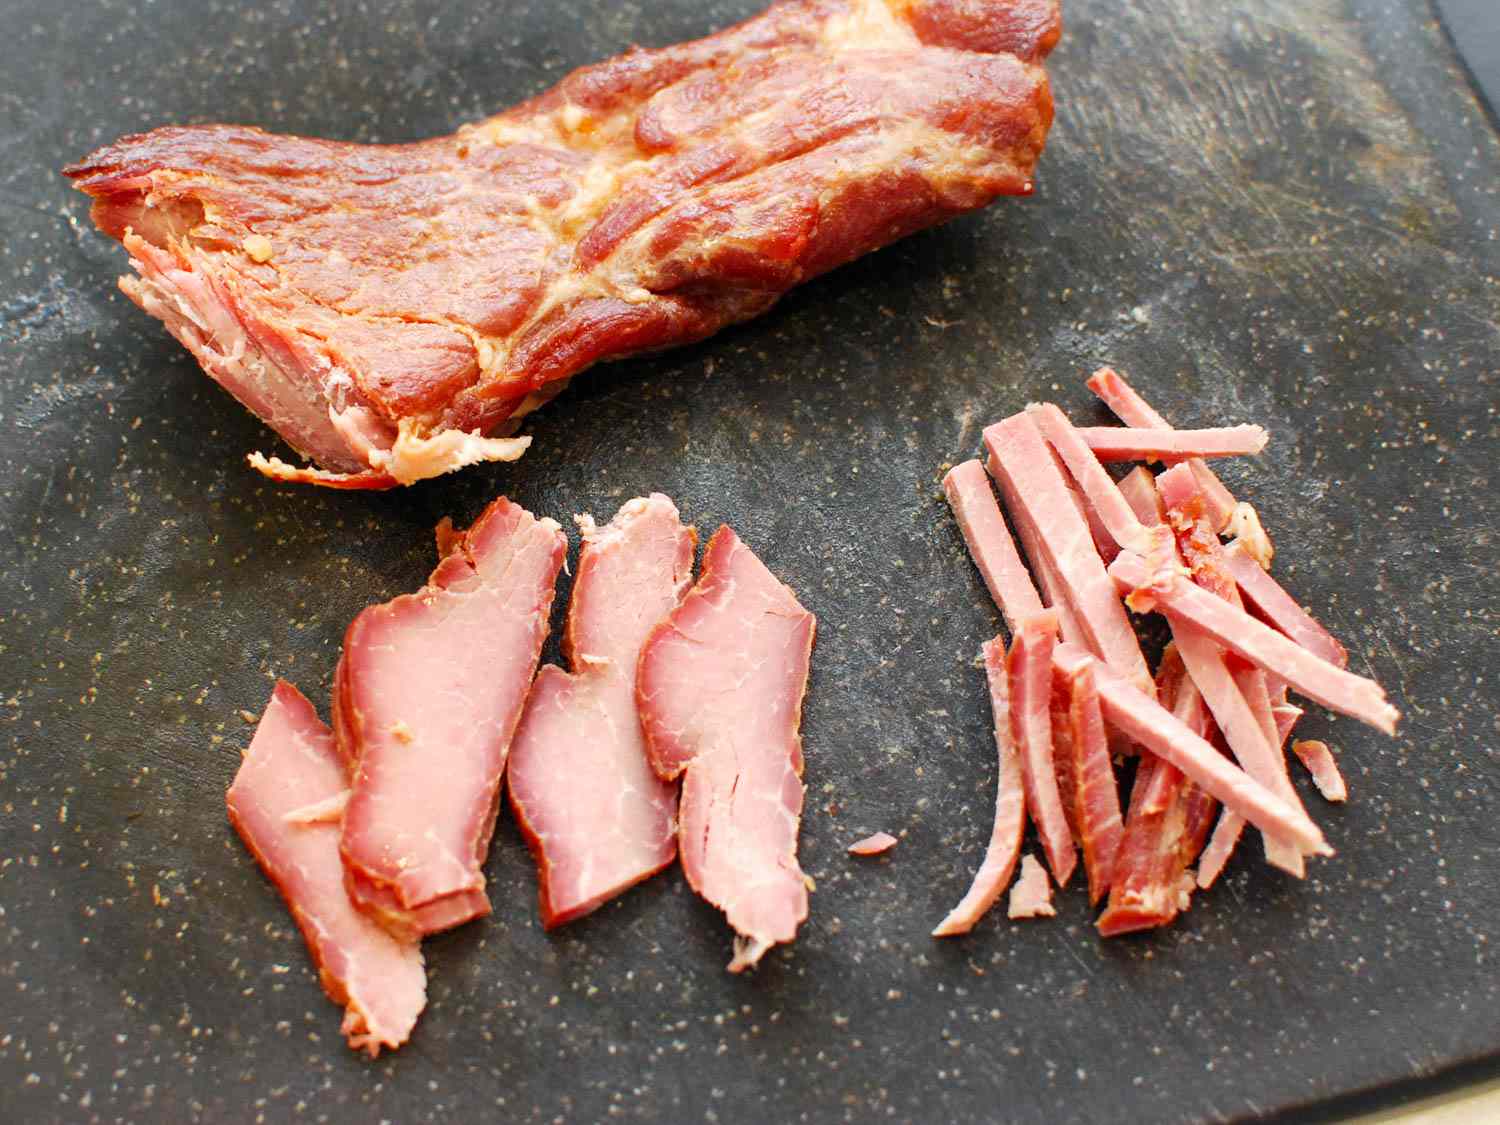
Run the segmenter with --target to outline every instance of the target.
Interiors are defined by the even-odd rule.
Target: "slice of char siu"
[[[578,518],[583,538],[562,649],[571,671],[545,665],[533,684],[510,752],[506,780],[512,808],[537,862],[542,920],[549,930],[583,915],[672,862],[676,855],[677,786],[656,776],[648,761],[635,700],[636,667],[646,635],[678,605],[692,581],[696,533],[681,523],[674,503],[661,493],[628,501],[608,524],[599,528],[586,516]]]
[[[399,940],[354,907],[345,891],[337,817],[307,811],[334,808],[349,784],[348,776],[331,731],[320,721],[312,705],[292,685],[279,680],[262,715],[251,744],[226,798],[229,820],[285,900],[304,937],[323,986],[332,1000],[346,1009],[342,1030],[352,1048],[376,1056],[381,1048],[397,1048],[407,1040],[426,1001],[426,982],[422,956],[416,942]]]
[[[1016,869],[1026,821],[1025,802],[1020,763],[1011,730],[1008,671],[1003,640],[997,637],[983,645],[983,657],[992,707],[994,736],[999,756],[996,805],[991,834],[983,861],[963,899],[954,907],[933,932],[933,936],[944,937],[968,933],[1005,891]],[[978,558],[978,551],[972,540],[971,547]],[[1030,601],[1038,597],[1031,589]]]
[[[494,827],[503,768],[548,628],[555,581],[568,546],[560,528],[502,497],[492,502],[465,533],[440,528],[439,542],[445,553],[423,590],[362,611],[349,626],[335,677],[333,709],[339,745],[355,772],[340,843],[352,898],[394,932],[404,936],[433,934],[489,912],[482,866]]]
[[[64,171],[93,200],[95,224],[125,245],[137,275],[120,282],[128,297],[164,324],[218,382],[314,464],[301,468],[255,454],[252,464],[276,478],[340,487],[384,489],[482,461],[518,458],[528,439],[508,437],[521,417],[594,362],[691,342],[766,311],[791,287],[898,239],[1009,195],[1029,195],[1054,110],[1043,62],[1061,34],[1058,0],[783,0],[756,17],[699,41],[628,53],[574,72],[549,91],[453,135],[405,145],[364,145],[282,136],[236,125],[171,126],[109,144]]]
[[[682,603],[652,631],[642,650],[637,675],[637,700],[651,764],[664,780],[684,775],[679,814],[679,851],[686,876],[696,892],[723,911],[737,935],[730,972],[751,968],[772,945],[791,941],[808,911],[808,881],[797,862],[797,839],[804,794],[800,719],[816,626],[815,619],[727,525],[716,532],[706,550],[699,579]]]

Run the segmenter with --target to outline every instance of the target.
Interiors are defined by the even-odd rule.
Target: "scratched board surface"
[[[754,10],[754,0],[424,5],[10,2],[0,43],[0,454],[5,594],[0,614],[0,1112],[7,1121],[254,1120],[1159,1121],[1323,1114],[1330,1098],[1399,1084],[1500,1052],[1493,942],[1499,910],[1495,467],[1500,454],[1500,149],[1424,2],[1075,0],[1052,68],[1060,110],[1035,194],[905,242],[798,291],[767,317],[695,348],[594,372],[534,419],[528,456],[384,496],[274,488],[241,463],[271,438],[112,286],[124,254],[92,229],[56,169],[105,140],[162,123],[225,119],[332,138],[403,140],[443,132],[546,87],[570,68],[624,48],[699,35]],[[427,944],[432,1001],[409,1047],[372,1065],[347,1051],[285,911],[226,824],[221,798],[276,674],[324,700],[343,627],[358,609],[423,581],[439,516],[468,520],[502,490],[539,513],[609,515],[624,498],[665,490],[705,532],[730,521],[821,618],[805,724],[808,795],[801,854],[818,887],[800,939],[744,978],[725,974],[730,935],[673,871],[551,937],[539,929],[530,859],[506,815],[488,863],[494,916]],[[970,938],[938,944],[926,934],[965,888],[987,836],[995,769],[978,646],[999,628],[938,492],[943,466],[977,452],[980,426],[1044,395],[1097,422],[1080,377],[1104,360],[1125,369],[1179,425],[1258,420],[1275,435],[1269,454],[1224,475],[1257,502],[1281,548],[1276,572],[1349,643],[1355,668],[1385,682],[1409,718],[1395,741],[1315,711],[1303,730],[1336,746],[1354,796],[1344,809],[1306,798],[1340,854],[1291,881],[1243,850],[1222,882],[1169,931],[1101,944],[1076,889],[1048,922],[984,921]],[[902,836],[888,858],[855,863],[843,847],[875,829]]]

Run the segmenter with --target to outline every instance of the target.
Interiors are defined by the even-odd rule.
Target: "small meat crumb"
[[[1051,887],[1046,871],[1032,855],[1028,854],[1022,858],[1019,878],[1010,890],[1008,905],[1008,916],[1012,919],[1054,916],[1056,912],[1051,903]]]
[[[413,739],[413,733],[411,729],[404,721],[398,720],[390,729],[391,735],[404,744],[410,744]]]
[[[1330,749],[1324,742],[1312,740],[1294,742],[1293,751],[1310,772],[1315,786],[1323,797],[1330,802],[1345,802],[1348,796],[1347,787]]]
[[[260,234],[251,234],[244,239],[242,243],[243,248],[248,256],[257,263],[264,263],[272,257],[273,247],[269,238]]]
[[[879,855],[893,848],[898,842],[897,838],[885,832],[878,832],[849,845],[847,850],[852,855],[866,857]]]
[[[1263,569],[1269,571],[1274,557],[1274,548],[1269,536],[1265,531],[1255,508],[1247,502],[1238,502],[1233,510],[1226,530]]]

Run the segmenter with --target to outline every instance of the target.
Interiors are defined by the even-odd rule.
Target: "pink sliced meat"
[[[548,930],[576,919],[670,864],[676,856],[677,786],[656,776],[648,762],[635,701],[635,675],[640,651],[650,630],[678,605],[691,583],[696,533],[681,524],[676,506],[665,495],[628,501],[609,524],[598,528],[589,517],[579,517],[583,539],[562,647],[570,670],[543,666],[531,690],[510,751],[506,781],[512,808],[538,866],[541,916]]]
[[[1006,526],[983,465],[977,460],[969,460],[953,468],[944,478],[943,485],[946,496],[963,533],[968,549],[1009,629],[1014,633],[1020,620],[1042,612],[1042,603]]]
[[[1189,458],[1210,458],[1261,454],[1270,438],[1262,426],[1248,425],[1188,430],[1164,429],[1145,429],[1107,426],[1078,428],[1078,435],[1101,462],[1166,461]]]
[[[707,547],[699,580],[679,606],[651,632],[642,650],[637,675],[637,700],[651,766],[667,781],[685,772],[679,815],[679,849],[685,874],[695,891],[724,912],[737,935],[730,972],[752,967],[773,944],[791,941],[808,908],[808,883],[797,861],[797,837],[804,792],[800,717],[817,621],[729,527],[720,527]]]
[[[880,855],[892,849],[899,842],[897,838],[885,832],[877,832],[850,845],[847,850],[849,854],[862,857],[871,857]]]
[[[1051,902],[1051,888],[1045,869],[1032,855],[1028,854],[1022,858],[1020,876],[1011,890],[1008,905],[1008,915],[1012,920],[1055,916],[1056,911]]]
[[[1189,621],[1224,647],[1280,679],[1299,692],[1332,709],[1363,721],[1392,735],[1400,713],[1388,702],[1382,688],[1375,682],[1340,669],[1251,616],[1168,569],[1154,571],[1141,556],[1127,550],[1111,565],[1110,573],[1129,595],[1133,606],[1142,610],[1154,607],[1172,618]]]
[[[1088,503],[1118,545],[1151,557],[1168,549],[1167,538],[1159,529],[1148,529],[1137,517],[1115,483],[1065,415],[1054,403],[1029,404],[1026,412],[1064,463],[1068,472],[1082,491]]]
[[[510,744],[547,632],[555,580],[566,555],[567,541],[555,521],[537,518],[503,497],[492,502],[467,532],[450,537],[449,549],[422,590],[364,610],[349,626],[335,680],[335,725],[341,749],[356,769],[341,845],[350,891],[357,904],[400,935],[435,933],[489,912],[482,867],[495,823],[501,778]]]
[[[1327,845],[1315,823],[1225,759],[1215,748],[1106,664],[1095,662],[1096,685],[1106,721],[1172,764],[1224,804],[1239,811],[1265,832],[1284,837],[1308,852],[1326,853]],[[1087,652],[1064,642],[1054,649],[1054,668],[1069,675],[1095,659]]]
[[[1156,484],[1154,475],[1145,466],[1138,466],[1119,481],[1119,490],[1139,520],[1148,526],[1160,525],[1166,523],[1166,516]]]
[[[1056,592],[1068,602],[1070,614],[1083,635],[1087,648],[1146,692],[1154,691],[1151,676],[1135,633],[1093,543],[1086,523],[1077,513],[1069,499],[1067,481],[1032,418],[1023,412],[985,429],[985,441],[990,453],[990,470],[1001,487],[1008,508],[1026,540],[1028,533],[1035,538],[1039,555],[1031,560],[1045,576],[1051,568],[1062,588]]]
[[[1059,885],[1064,887],[1075,869],[1077,857],[1059,789],[1054,763],[1051,706],[1053,672],[1052,654],[1057,638],[1057,616],[1050,610],[1021,622],[1007,658],[1011,706],[1011,732],[1019,757],[1027,810],[1037,826],[1049,864]]]
[[[1260,565],[1250,555],[1242,544],[1235,542],[1223,551],[1224,565],[1237,585],[1242,596],[1264,620],[1291,639],[1337,667],[1346,668],[1348,661],[1346,649],[1319,623]]]
[[[1078,829],[1089,886],[1090,903],[1097,903],[1112,882],[1115,859],[1123,834],[1119,796],[1092,668],[1084,668],[1068,679],[1070,729]]]
[[[229,819],[270,880],[276,885],[301,930],[325,991],[335,1003],[346,1008],[342,1029],[351,1048],[376,1056],[382,1047],[393,1049],[407,1041],[427,999],[423,958],[416,943],[399,940],[354,908],[345,892],[337,820],[309,819],[305,810],[337,801],[349,782],[330,729],[321,722],[311,704],[290,683],[278,681],[227,797]]]
[[[1192,679],[1205,700],[1237,761],[1250,775],[1300,810],[1302,804],[1291,784],[1277,735],[1264,673],[1255,668],[1230,669],[1218,643],[1193,625],[1173,620],[1174,638]],[[1241,604],[1237,587],[1224,566],[1222,545],[1203,514],[1205,501],[1190,467],[1183,463],[1162,473],[1156,481],[1176,535],[1179,554],[1191,570],[1194,582],[1238,608]],[[1306,874],[1302,854],[1286,842],[1269,836],[1265,839],[1267,861],[1300,878]]]
[[[1343,802],[1347,800],[1348,793],[1346,784],[1329,747],[1323,741],[1308,740],[1295,742],[1292,750],[1308,769],[1321,795],[1330,802]]]
[[[1169,423],[1144,400],[1116,370],[1105,366],[1095,372],[1086,383],[1089,389],[1114,412],[1127,427],[1145,429],[1171,429]],[[1209,514],[1216,531],[1222,532],[1228,524],[1236,504],[1235,498],[1200,457],[1189,461],[1209,502]]]
[[[933,936],[944,937],[967,933],[1001,896],[1014,873],[1019,855],[1025,824],[1025,803],[1020,764],[1011,732],[1011,714],[1006,654],[1002,639],[997,637],[983,645],[983,655],[992,706],[994,735],[999,756],[996,807],[991,835],[982,864],[965,896],[933,932]]]
[[[1102,937],[1113,937],[1167,925],[1189,905],[1194,880],[1186,871],[1204,843],[1217,802],[1170,763],[1153,755],[1143,755],[1137,772],[1106,909],[1095,923]],[[1172,714],[1200,738],[1208,736],[1212,723],[1198,693],[1169,647],[1158,675],[1160,696],[1172,701]]]

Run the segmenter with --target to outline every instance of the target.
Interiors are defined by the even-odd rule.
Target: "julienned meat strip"
[[[94,201],[95,224],[125,245],[137,274],[120,282],[133,301],[165,323],[210,375],[318,466],[304,469],[256,455],[255,466],[277,478],[350,488],[388,488],[481,461],[517,458],[528,441],[497,436],[594,362],[695,341],[766,310],[791,287],[891,242],[1007,195],[1029,195],[1054,108],[1042,63],[1061,33],[1056,0],[786,0],[756,17],[700,41],[628,53],[573,73],[548,92],[450,136],[412,144],[374,146],[305,139],[231,125],[176,126],[122,139],[64,170]]]
[[[1173,618],[1173,634],[1189,674],[1205,700],[1236,759],[1248,773],[1300,809],[1301,802],[1291,784],[1277,735],[1264,673],[1256,668],[1230,668],[1218,643],[1193,625]],[[1178,554],[1189,568],[1196,583],[1237,607],[1242,607],[1237,587],[1223,565],[1223,547],[1204,514],[1205,501],[1190,467],[1182,464],[1163,472],[1156,482],[1176,534]],[[1287,842],[1268,835],[1265,840],[1267,861],[1299,877],[1306,875],[1302,854]]]
[[[1329,802],[1343,802],[1347,800],[1348,793],[1346,784],[1329,747],[1320,740],[1296,741],[1292,750],[1308,769],[1320,794]]]
[[[1083,853],[1091,903],[1098,902],[1112,882],[1115,860],[1123,833],[1119,796],[1092,668],[1085,668],[1063,681],[1069,701],[1069,748],[1071,752],[1078,834]]]
[[[1088,649],[1148,693],[1154,688],[1138,639],[1092,541],[1087,524],[1069,500],[1067,482],[1031,416],[1023,412],[985,429],[984,439],[990,453],[990,467],[1026,543],[1028,536],[1036,543],[1037,555],[1031,559],[1045,577],[1050,567],[1060,585],[1053,600],[1065,600]]]
[[[381,1048],[397,1048],[407,1040],[426,1001],[426,982],[421,951],[415,942],[401,941],[354,908],[345,892],[337,817],[308,815],[308,809],[333,807],[348,785],[347,767],[337,751],[331,731],[319,719],[312,705],[290,684],[278,680],[227,797],[228,819],[284,898],[303,935],[325,991],[335,1003],[346,1008],[342,1031],[351,1047],[375,1057]]]
[[[954,936],[967,933],[1003,894],[1015,871],[1025,826],[1025,803],[1020,762],[1011,731],[1011,713],[1005,647],[999,637],[983,645],[983,656],[992,708],[994,736],[999,756],[996,805],[991,835],[982,864],[966,894],[933,932],[933,936]]]
[[[679,606],[651,632],[643,646],[637,672],[637,701],[651,766],[667,781],[685,773],[679,815],[679,850],[685,874],[695,891],[723,911],[737,935],[730,972],[751,968],[772,945],[791,941],[808,910],[808,881],[797,863],[797,839],[804,793],[800,716],[817,622],[729,527],[721,527],[709,542],[698,581]]]
[[[1061,459],[1072,478],[1082,490],[1089,506],[1098,517],[1119,548],[1134,550],[1149,558],[1169,556],[1171,548],[1171,538],[1164,528],[1149,528],[1138,519],[1116,484],[1061,410],[1050,402],[1027,406],[1027,415],[1033,419],[1045,439]]]
[[[1012,736],[1020,761],[1022,782],[1028,811],[1037,825],[1049,865],[1059,886],[1065,886],[1076,866],[1077,856],[1060,795],[1054,761],[1051,715],[1052,654],[1057,638],[1058,621],[1055,613],[1048,610],[1020,622],[1007,658]]]
[[[1244,612],[1169,570],[1153,570],[1141,556],[1125,550],[1110,568],[1110,573],[1128,595],[1133,606],[1143,612],[1155,608],[1169,616],[1184,619],[1213,637],[1220,645],[1275,676],[1303,694],[1332,709],[1365,722],[1392,735],[1400,713],[1390,705],[1380,684],[1335,666]]]
[[[1005,617],[1007,627],[1014,635],[1020,620],[1038,615],[1044,607],[1006,526],[983,465],[977,460],[970,460],[956,466],[944,476],[944,491],[962,532],[970,553],[995,603]]]
[[[489,912],[482,866],[493,832],[505,759],[547,634],[555,580],[565,558],[567,542],[560,528],[501,497],[490,504],[466,533],[439,536],[447,551],[422,590],[364,610],[349,626],[335,677],[333,710],[340,749],[356,769],[341,842],[350,893],[358,905],[402,936],[435,933]]]
[[[1054,649],[1054,667],[1068,675],[1093,661],[1099,697],[1106,721],[1178,768],[1226,806],[1238,810],[1260,829],[1292,840],[1305,851],[1327,854],[1327,845],[1316,825],[1302,812],[1294,808],[1225,759],[1216,749],[1113,669],[1076,646],[1064,643]]]
[[[1138,767],[1107,906],[1095,924],[1103,937],[1111,937],[1166,925],[1188,906],[1194,880],[1187,870],[1206,838],[1217,803],[1170,763],[1153,755],[1144,755]],[[1213,724],[1192,681],[1185,677],[1181,664],[1170,648],[1163,660],[1163,674],[1159,673],[1158,694],[1171,704],[1172,714],[1199,737],[1207,739]]]
[[[1088,388],[1118,416],[1126,427],[1159,430],[1172,428],[1167,421],[1146,402],[1117,371],[1109,367],[1102,367],[1087,380]],[[1208,512],[1217,533],[1225,530],[1237,505],[1236,499],[1201,458],[1189,458],[1189,462],[1208,500]]]
[[[650,630],[675,608],[691,584],[696,533],[681,524],[677,509],[665,495],[655,494],[627,502],[607,525],[600,527],[587,517],[578,517],[583,538],[562,645],[571,672],[549,665],[541,669],[528,696],[506,767],[510,802],[538,865],[541,918],[549,930],[583,915],[672,862],[676,855],[676,786],[657,777],[648,763],[635,700],[635,674],[640,651]]]
[[[1265,429],[1257,425],[1240,426],[1196,430],[1142,429],[1109,426],[1093,427],[1077,427],[1078,436],[1101,462],[1159,461],[1186,458],[1197,459],[1260,454],[1269,440]]]
[[[1341,668],[1347,668],[1347,653],[1343,646],[1293,598],[1254,560],[1240,543],[1232,543],[1224,550],[1224,565],[1238,586],[1241,594],[1266,621],[1290,638],[1329,662]]]

